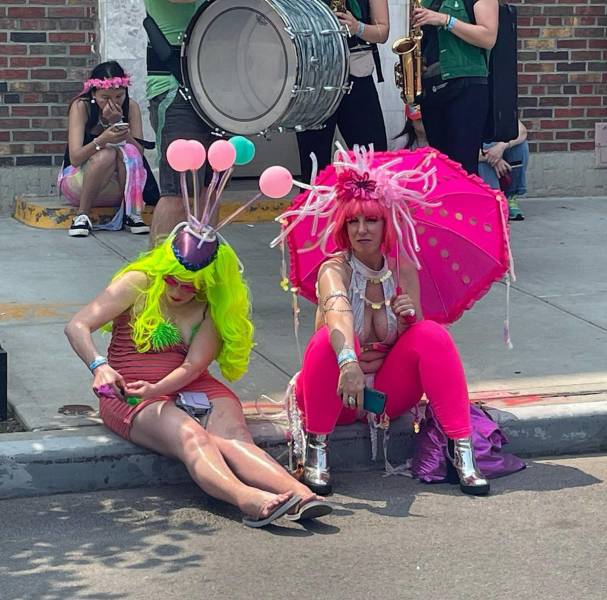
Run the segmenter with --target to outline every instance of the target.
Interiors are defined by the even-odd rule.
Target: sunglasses
[[[173,277],[168,275],[163,278],[165,283],[171,287],[183,289],[182,290],[187,293],[196,293],[197,291],[196,287],[191,284],[183,283],[179,281]]]

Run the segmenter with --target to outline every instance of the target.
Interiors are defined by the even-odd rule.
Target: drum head
[[[220,130],[243,135],[259,133],[265,131],[278,121],[289,105],[297,71],[297,53],[286,32],[284,20],[263,0],[236,0],[228,2],[216,1],[203,5],[198,11],[190,24],[182,52],[184,78],[192,96],[195,108],[206,121]]]

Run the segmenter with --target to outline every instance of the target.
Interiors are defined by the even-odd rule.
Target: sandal
[[[301,502],[301,497],[297,496],[294,496],[285,502],[277,507],[276,509],[266,517],[262,519],[255,519],[247,516],[243,516],[242,521],[245,526],[253,528],[260,528],[268,525],[285,514],[289,510]]]
[[[298,511],[294,513],[286,515],[286,519],[293,521],[300,521],[318,518],[332,513],[333,509],[332,505],[324,501],[317,500],[313,500],[299,507]]]

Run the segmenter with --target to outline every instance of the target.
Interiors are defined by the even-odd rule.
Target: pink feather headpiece
[[[327,249],[328,242],[336,232],[336,223],[340,214],[350,202],[377,202],[389,220],[388,226],[393,229],[397,247],[397,258],[404,255],[420,269],[416,254],[419,249],[413,219],[409,208],[416,205],[424,207],[435,207],[441,204],[427,199],[437,184],[436,167],[428,168],[430,155],[416,169],[404,170],[391,170],[401,159],[396,158],[379,165],[375,165],[375,154],[372,146],[368,149],[356,145],[350,153],[338,143],[333,163],[336,173],[336,182],[331,186],[293,182],[299,187],[310,190],[305,201],[276,218],[283,226],[281,233],[270,244],[274,247],[284,242],[290,233],[303,219],[311,216],[314,220],[312,231],[316,242],[309,247],[297,249],[301,254],[319,247],[326,256],[332,255]],[[317,167],[316,157],[312,155],[313,169],[311,181],[316,181]],[[319,230],[319,219],[324,219],[324,228]]]
[[[84,82],[83,93],[87,92],[91,89],[115,89],[129,86],[131,82],[130,75],[126,74],[124,77],[116,77],[100,79],[89,79]]]

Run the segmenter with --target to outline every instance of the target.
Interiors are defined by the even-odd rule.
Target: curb
[[[62,204],[57,197],[45,197],[21,195],[15,197],[15,203],[12,215],[17,221],[29,226],[42,229],[58,229],[67,230],[77,213],[76,208]],[[290,200],[275,200],[265,199],[254,203],[235,218],[233,222],[267,222],[272,221],[289,207]],[[93,225],[109,222],[115,211],[111,208],[96,207],[92,209],[90,217]],[[220,202],[219,221],[228,216],[242,206],[242,203],[228,198]],[[150,224],[153,211],[152,207],[146,207],[142,215],[146,224]]]
[[[190,479],[182,464],[149,452],[117,437],[100,425],[71,430],[4,434],[0,438],[0,498],[8,498],[180,483]],[[607,450],[607,401],[579,402],[549,406],[522,406],[506,410],[487,408],[492,416],[500,425],[510,440],[507,451],[526,457],[603,452]],[[334,471],[359,470],[382,467],[381,449],[378,463],[371,462],[368,429],[364,423],[338,428],[332,436],[331,449],[331,462]],[[284,465],[288,462],[284,428],[276,423],[255,421],[250,426],[257,443]],[[412,455],[413,436],[410,418],[404,417],[394,422],[392,426],[389,457],[392,464],[399,464]]]

